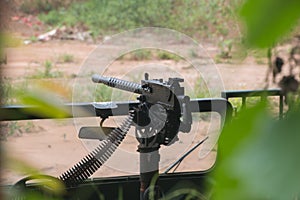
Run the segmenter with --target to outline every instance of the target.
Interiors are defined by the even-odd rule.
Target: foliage
[[[1,80],[1,94],[2,100],[1,98],[1,103],[5,105],[20,104],[20,100],[18,99],[18,95],[20,95],[20,91],[25,91],[28,87],[28,85],[26,81],[22,82],[23,83],[17,82],[13,83],[9,80],[8,79],[6,80]]]
[[[17,47],[21,45],[22,45],[22,40],[11,35],[11,34],[3,32],[0,32],[0,48],[10,48]]]
[[[215,36],[230,37],[230,29],[233,30],[232,24],[236,24],[233,19],[232,5],[226,1],[222,0],[200,1],[166,0],[150,0],[140,1],[126,0],[122,1],[96,0],[86,0],[88,1],[74,3],[67,7],[61,7],[57,9],[53,9],[46,13],[40,13],[39,18],[44,22],[53,26],[65,25],[72,26],[79,25],[87,27],[92,31],[95,36],[115,33],[134,28],[151,26],[160,27],[164,27],[174,29],[195,37],[211,38]]]
[[[129,57],[129,60],[137,60],[135,61],[144,60],[151,60],[149,59],[153,58],[153,56],[151,50],[143,49],[139,49],[134,51],[130,53],[128,53],[130,54],[126,56]]]
[[[114,34],[134,28],[147,27],[161,27],[173,29],[184,33],[194,38],[201,40],[210,40],[220,45],[221,51],[217,58],[219,62],[233,58],[233,54],[241,54],[241,49],[235,50],[237,44],[234,39],[239,38],[240,43],[240,35],[239,28],[234,11],[241,0],[230,1],[228,0],[212,0],[196,1],[190,0],[186,1],[182,0],[151,0],[141,1],[125,0],[121,1],[113,0],[89,0],[85,1],[79,1],[67,6],[58,7],[57,9],[52,9],[48,12],[41,12],[39,15],[40,20],[51,26],[75,26],[81,29],[89,29],[94,39],[108,35]],[[173,57],[172,60],[177,60],[177,57]],[[163,52],[161,56],[166,56]]]
[[[253,46],[260,47],[269,47],[276,43],[280,39],[286,34],[299,22],[300,14],[299,10],[300,6],[300,0],[291,0],[287,2],[282,0],[253,0],[251,1],[247,0],[241,9],[240,14],[243,19],[244,19],[247,29],[246,37],[248,45]]]
[[[38,70],[37,71],[37,72],[29,77],[30,78],[56,78],[61,77],[63,76],[62,72],[55,70],[57,71],[53,71],[54,64],[50,60],[46,60],[43,64],[42,66],[44,67],[43,70],[44,71]],[[69,59],[68,57],[67,59]]]
[[[65,92],[65,90],[61,92],[62,88],[56,85],[54,86],[47,86],[46,84],[42,84],[36,83],[35,88],[29,88],[26,81],[18,82],[17,84],[13,84],[7,81],[5,83],[4,80],[1,88],[3,93],[2,92],[3,97],[2,102],[4,105],[17,104],[32,106],[37,106],[37,109],[28,110],[34,114],[44,117],[47,116],[51,118],[61,118],[69,115],[68,111],[64,110],[62,107],[62,96],[67,94],[60,94]],[[23,127],[25,132],[31,128],[29,123],[28,126]],[[12,127],[13,130],[17,128]]]
[[[69,9],[62,8],[57,11],[52,9],[48,14],[41,14],[40,17],[43,21],[52,25],[64,24],[71,25],[80,24],[84,24],[97,35],[101,32],[103,34],[106,30],[113,31],[120,31],[132,28],[141,26],[141,24],[149,25],[150,23],[161,21],[162,22],[166,21],[168,13],[169,7],[168,1],[160,2],[158,0],[150,1],[125,1],[91,0],[81,3],[73,3]]]
[[[237,98],[230,98],[229,101],[232,105],[235,113],[238,113],[243,110],[242,100],[243,99],[239,97]],[[247,97],[244,106],[247,107],[247,108],[256,106],[262,99],[262,97],[254,96],[252,97]],[[278,108],[280,106],[274,102],[271,98],[268,98],[269,102],[269,107],[271,111],[272,111]]]
[[[232,39],[228,39],[228,40],[221,41],[219,44],[220,54],[219,52],[219,57],[223,59],[226,59],[231,58],[232,48],[233,44],[233,40]]]
[[[299,104],[295,104],[289,111],[283,120],[274,120],[266,110],[266,104],[262,103],[254,107],[243,110],[238,116],[238,118],[226,125],[220,137],[218,149],[220,153],[214,173],[215,185],[212,199],[216,200],[239,199],[298,199],[300,192],[300,177],[298,171],[300,164],[299,154],[300,150],[298,143],[300,139],[299,131],[300,127],[299,120],[300,115]],[[257,48],[270,47],[292,29],[300,17],[299,9],[300,5],[298,0],[293,0],[288,2],[281,0],[268,0],[264,1],[254,0],[247,0],[241,10],[241,15],[245,21],[247,33],[246,40],[248,45]]]
[[[24,94],[19,96],[23,105],[32,106],[34,105],[35,107],[31,109],[27,109],[28,113],[33,114],[34,114],[43,118],[43,117],[54,118],[64,118],[70,115],[69,111],[64,109],[62,103],[55,95],[48,91],[42,91],[38,89],[34,90],[29,90]]]
[[[207,86],[207,84],[203,78],[201,76],[197,81],[194,87],[194,89],[191,94],[187,94],[192,98],[205,98],[211,96],[210,92]]]
[[[8,136],[13,135],[18,131],[20,131],[21,127],[18,123],[17,121],[13,121],[9,123],[8,126],[8,134],[7,132]]]
[[[150,49],[138,49],[123,55],[117,59],[120,60],[134,60],[138,61],[143,60],[149,60],[153,59],[164,60],[172,60],[176,62],[180,61],[182,58],[179,56],[175,54],[164,50]]]
[[[300,149],[298,144],[299,138],[298,130],[300,129],[300,125],[298,121],[300,114],[299,110],[292,112],[283,121],[276,121],[266,112],[265,105],[261,104],[253,108],[244,110],[234,122],[230,124],[225,128],[219,141],[219,149],[221,153],[215,173],[215,177],[217,181],[215,189],[214,199],[218,200],[235,199],[294,199],[300,193],[300,178],[297,172],[300,166],[300,161],[299,157]]]
[[[24,133],[28,133],[33,132],[37,129],[36,128],[33,122],[29,121],[21,123],[20,121],[10,121],[8,122],[1,122],[0,125],[1,130],[2,130],[0,134],[0,140],[5,140],[10,136],[17,135],[15,136],[20,136]]]
[[[59,55],[58,58],[58,62],[61,63],[73,63],[74,61],[74,55],[66,53]]]
[[[168,51],[159,50],[157,53],[157,57],[161,60],[173,60],[177,62],[182,59],[181,57],[175,54],[167,52]]]
[[[73,3],[77,0],[67,0],[63,1],[59,0],[24,0],[20,5],[20,10],[25,13],[30,14],[40,12],[48,12],[52,10],[57,9],[63,6],[67,7],[68,6],[72,3]]]
[[[97,102],[104,102],[111,101],[112,88],[110,87],[105,86],[107,85],[102,85],[102,84],[97,86],[94,93],[95,97],[94,101]]]
[[[199,200],[206,199],[206,197],[200,192],[196,189],[195,188],[191,188],[189,189],[178,189],[174,191],[173,191],[164,197],[163,200],[181,199],[190,200],[188,199]]]

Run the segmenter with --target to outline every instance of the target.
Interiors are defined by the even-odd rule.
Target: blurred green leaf
[[[300,175],[298,171],[300,168],[300,145],[299,147],[300,136],[299,132],[300,128],[300,112],[290,113],[288,117],[283,120],[279,121],[274,120],[268,115],[263,107],[258,106],[249,110],[245,110],[237,120],[225,128],[219,143],[219,150],[220,154],[214,176],[216,180],[215,192],[213,196],[215,200],[240,199],[295,199],[300,191]]]
[[[23,93],[19,95],[21,99],[21,103],[28,106],[32,106],[32,109],[27,109],[25,110],[31,113],[42,117],[55,118],[63,118],[71,115],[70,114],[65,108],[64,108],[62,103],[57,97],[57,96],[49,91],[42,91],[36,90],[38,91],[32,91],[28,90],[24,95],[24,91]]]
[[[63,182],[57,178],[45,175],[39,174],[35,174],[30,177],[34,178],[32,179],[39,183],[39,185],[41,185],[43,190],[47,192],[49,192],[53,194],[60,195],[65,193],[65,186]]]
[[[266,114],[265,112],[264,105],[260,104],[260,105],[240,112],[238,119],[236,119],[231,123],[225,126],[219,140],[218,145],[218,155],[216,163],[216,169],[214,175],[215,180],[216,178],[216,184],[214,188],[215,190],[213,198],[215,200],[238,199],[246,193],[246,191],[244,191],[245,187],[243,187],[244,181],[243,179],[235,174],[237,158],[235,154],[238,152],[254,140],[257,133],[254,129],[256,124],[259,124],[261,120],[266,118]]]
[[[246,26],[247,32],[246,36],[248,44],[252,46],[263,48],[272,46],[275,42],[279,40],[282,36],[289,32],[295,26],[299,20],[300,16],[300,0],[290,0],[286,1],[282,0],[247,0],[243,6],[240,12],[241,17],[244,19]]]
[[[30,164],[25,161],[15,157],[4,154],[5,155],[3,160],[7,161],[3,164],[8,165],[8,168],[12,169],[17,172],[19,173],[26,174],[34,174],[39,173],[38,169],[37,169]]]
[[[2,32],[4,31],[0,32],[0,42],[1,46],[0,47],[3,48],[9,48],[18,47],[22,45],[23,43],[21,39],[16,37],[12,34],[7,32]]]
[[[39,185],[44,186],[41,189],[52,194],[59,195],[61,195],[65,193],[65,187],[63,183],[58,179],[54,177],[49,176],[40,174],[41,173],[39,170],[32,166],[32,164],[19,158],[18,158],[4,154],[5,155],[3,159],[5,162],[4,164],[10,169],[11,169],[16,172],[21,174],[26,175],[30,174],[32,180],[35,180],[35,183],[39,183]],[[29,193],[26,193],[27,191],[12,190],[10,195],[14,196],[15,195],[20,197],[25,195],[27,197],[24,199],[41,199],[39,198],[31,198],[31,195],[37,195],[37,196],[41,195],[41,193],[37,191],[35,193],[29,190]],[[44,196],[43,200],[46,197]],[[54,198],[50,198],[48,199],[52,199]]]

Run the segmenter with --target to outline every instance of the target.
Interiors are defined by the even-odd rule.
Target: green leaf
[[[299,172],[300,166],[300,148],[299,144],[300,138],[299,129],[300,131],[300,125],[299,121],[300,117],[300,113],[295,112],[295,113],[289,115],[285,120],[264,122],[264,126],[259,129],[259,134],[256,140],[237,155],[239,159],[236,166],[236,174],[247,181],[247,187],[251,188],[251,195],[262,197],[266,195],[272,199],[294,199],[300,193],[300,176]]]
[[[64,108],[62,103],[54,94],[49,91],[48,92],[36,91],[26,91],[26,93],[24,94],[20,94],[21,102],[23,104],[32,107],[31,109],[26,109],[26,112],[28,112],[32,114],[46,118],[64,118],[70,116],[70,113]]]
[[[266,119],[265,104],[261,104],[253,108],[241,111],[237,119],[236,119],[231,123],[226,125],[223,130],[218,143],[218,157],[216,163],[216,167],[214,172],[214,176],[216,184],[214,190],[213,199],[217,200],[236,199],[246,199],[248,198],[243,198],[245,193],[243,185],[245,180],[235,174],[236,163],[238,159],[235,154],[238,152],[254,140],[257,133],[255,130],[256,126],[260,126],[261,120]]]
[[[290,0],[286,1],[282,0],[247,0],[243,6],[240,12],[241,17],[244,19],[247,33],[246,36],[247,43],[251,46],[263,48],[272,46],[275,43],[284,35],[290,31],[296,25],[299,20],[300,16],[300,0]]]
[[[257,107],[251,110],[246,110],[240,118],[225,128],[219,145],[220,159],[218,159],[214,176],[216,183],[215,192],[213,196],[215,200],[240,199],[295,199],[300,191],[300,175],[299,171],[300,167],[300,145],[299,147],[300,136],[299,132],[300,128],[300,112],[295,112],[291,113],[284,120],[278,121],[273,119],[267,115],[264,109]]]

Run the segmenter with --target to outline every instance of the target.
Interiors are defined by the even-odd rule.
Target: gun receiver
[[[158,79],[148,80],[149,75],[146,72],[145,76],[145,80],[141,80],[141,84],[119,79],[112,77],[106,77],[98,75],[92,75],[92,81],[96,83],[101,83],[111,87],[117,88],[126,91],[133,92],[140,95],[138,98],[142,105],[149,107],[156,104],[162,106],[166,111],[169,117],[166,123],[175,123],[179,125],[177,131],[189,132],[191,128],[192,119],[191,114],[189,107],[190,98],[184,94],[184,88],[180,86],[180,83],[184,81],[183,79],[179,78],[169,78],[169,80],[163,83],[163,79]],[[148,115],[148,110],[142,109],[138,112],[140,116],[139,119],[143,116],[144,119],[139,121],[135,120],[138,125],[146,125],[150,123],[146,116]],[[173,124],[171,129],[174,129],[178,125]],[[160,112],[155,114],[160,115]],[[182,118],[182,121],[179,119]]]

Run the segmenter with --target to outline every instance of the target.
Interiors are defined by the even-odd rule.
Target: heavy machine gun
[[[92,80],[96,83],[101,83],[106,85],[112,87],[127,91],[136,93],[140,95],[138,98],[139,102],[136,107],[129,111],[129,117],[120,128],[112,130],[105,141],[106,146],[99,146],[99,151],[92,157],[98,157],[92,162],[98,163],[96,167],[100,166],[110,155],[110,153],[114,151],[116,147],[123,139],[128,130],[130,125],[134,125],[136,137],[139,143],[138,148],[140,155],[140,190],[141,194],[140,199],[148,199],[150,183],[154,183],[153,187],[155,191],[156,199],[161,196],[157,184],[157,180],[153,181],[153,179],[158,177],[159,163],[160,158],[159,151],[160,145],[170,145],[178,140],[177,135],[179,131],[186,132],[191,131],[192,117],[189,107],[190,103],[190,98],[184,94],[184,88],[180,86],[180,82],[183,82],[183,79],[177,78],[169,78],[169,80],[164,82],[162,79],[157,79],[149,80],[149,76],[146,72],[144,80],[139,84],[111,77],[105,77],[98,75],[93,75]],[[61,179],[68,184],[77,182],[76,177],[72,177],[74,173],[83,167],[79,167],[62,175]],[[81,138],[98,138],[92,135],[95,134],[95,130],[88,127],[83,127],[79,134]],[[83,168],[87,168],[89,162],[82,161],[80,166],[84,165]],[[97,160],[101,160],[99,164]]]

